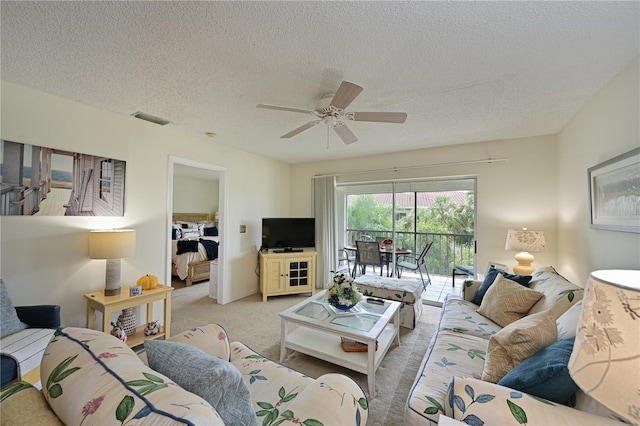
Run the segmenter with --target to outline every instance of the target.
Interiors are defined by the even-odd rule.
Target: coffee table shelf
[[[281,321],[281,349],[280,362],[284,362],[288,348],[367,375],[369,392],[369,397],[373,399],[375,395],[375,373],[394,341],[399,345],[399,302],[384,300],[377,304],[370,304],[365,301],[359,303],[354,309],[346,313],[338,312],[323,301],[324,291],[280,313]],[[367,352],[345,352],[341,344],[341,337],[361,342],[367,345]]]

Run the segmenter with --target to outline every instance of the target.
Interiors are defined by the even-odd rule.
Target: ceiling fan
[[[351,144],[358,140],[354,133],[348,128],[345,122],[349,120],[354,121],[382,122],[391,123],[404,123],[407,117],[407,113],[395,112],[346,112],[345,110],[358,95],[363,91],[363,87],[351,82],[343,81],[335,94],[325,94],[318,102],[315,110],[306,110],[272,105],[258,104],[258,108],[270,109],[315,115],[316,119],[309,122],[281,136],[281,138],[290,138],[320,123],[324,123],[335,131],[345,144]]]

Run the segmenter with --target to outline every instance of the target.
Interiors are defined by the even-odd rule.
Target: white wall
[[[556,135],[500,141],[493,141],[336,161],[307,163],[294,166],[292,176],[292,213],[302,216],[311,213],[311,183],[313,175],[351,172],[409,166],[437,164],[486,158],[507,157],[508,161],[503,163],[434,167],[401,172],[361,174],[342,178],[366,180],[475,175],[478,180],[477,209],[478,264],[481,271],[490,260],[514,266],[513,253],[503,251],[507,228],[524,226],[544,230],[549,252],[536,254],[534,266],[554,265],[564,276],[583,287],[590,271],[597,269],[616,268],[640,269],[640,234],[589,229],[587,168],[640,146],[639,68],[638,57],[608,84]]]
[[[258,278],[255,273],[261,217],[288,214],[290,169],[289,165],[230,148],[204,137],[198,138],[129,117],[108,112],[2,81],[1,104],[1,138],[8,140],[125,160],[127,164],[125,216],[121,218],[0,216],[1,245],[0,272],[16,305],[49,303],[62,305],[62,323],[71,326],[85,326],[87,318],[83,294],[104,289],[105,261],[88,259],[88,229],[132,227],[137,230],[137,255],[122,261],[122,285],[131,285],[140,276],[146,273],[154,274],[166,282],[167,237],[167,183],[168,157],[173,156],[226,167],[228,171],[228,216],[225,221],[228,247],[224,247],[228,272],[226,285],[232,300],[258,291]],[[247,234],[239,234],[239,224],[247,224]]]
[[[178,213],[210,213],[213,222],[215,213],[218,209],[219,189],[218,182],[181,176],[174,176],[173,181],[173,212]]]
[[[309,215],[312,211],[311,179],[316,174],[347,173],[396,167],[400,168],[422,165],[433,165],[493,158],[506,158],[507,161],[484,164],[449,165],[382,173],[366,173],[340,177],[339,181],[366,181],[392,179],[452,177],[459,176],[477,176],[477,252],[478,271],[482,273],[490,260],[512,266],[517,263],[513,257],[516,253],[504,251],[507,229],[524,227],[544,231],[549,249],[546,253],[537,253],[534,266],[555,264],[557,247],[556,218],[557,203],[556,186],[556,136],[540,136],[529,138],[485,142],[350,159],[293,165],[292,182],[292,214],[302,216]]]
[[[585,283],[589,273],[594,270],[618,268],[629,269],[640,269],[640,234],[592,229],[590,227],[588,184],[587,169],[602,162],[640,146],[640,111],[639,106],[640,92],[639,83],[640,79],[639,62],[637,58],[595,96],[558,135],[558,226],[559,230],[558,265],[568,278]]]

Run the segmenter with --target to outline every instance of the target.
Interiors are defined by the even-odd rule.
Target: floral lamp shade
[[[524,227],[522,230],[515,230],[509,229],[507,235],[505,246],[505,250],[510,251],[515,251],[519,252],[514,256],[518,263],[514,268],[515,274],[530,275],[535,271],[531,265],[536,258],[529,253],[546,252],[546,241],[543,231],[531,231]]]
[[[568,366],[572,378],[584,392],[620,416],[625,421],[636,425],[640,424],[640,270],[602,270],[592,272],[586,286],[582,312],[578,325],[574,347]]]

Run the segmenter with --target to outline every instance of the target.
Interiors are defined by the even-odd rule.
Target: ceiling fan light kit
[[[316,109],[314,111],[279,106],[262,104],[257,105],[258,108],[270,109],[282,111],[308,114],[315,115],[317,119],[304,124],[281,136],[281,138],[290,138],[318,124],[323,123],[332,128],[345,144],[352,144],[358,140],[354,133],[346,126],[345,120],[356,121],[394,123],[400,124],[406,122],[407,114],[403,112],[346,112],[345,110],[358,95],[363,91],[363,87],[347,81],[343,81],[339,87],[335,94],[327,94],[322,97],[316,105]]]

